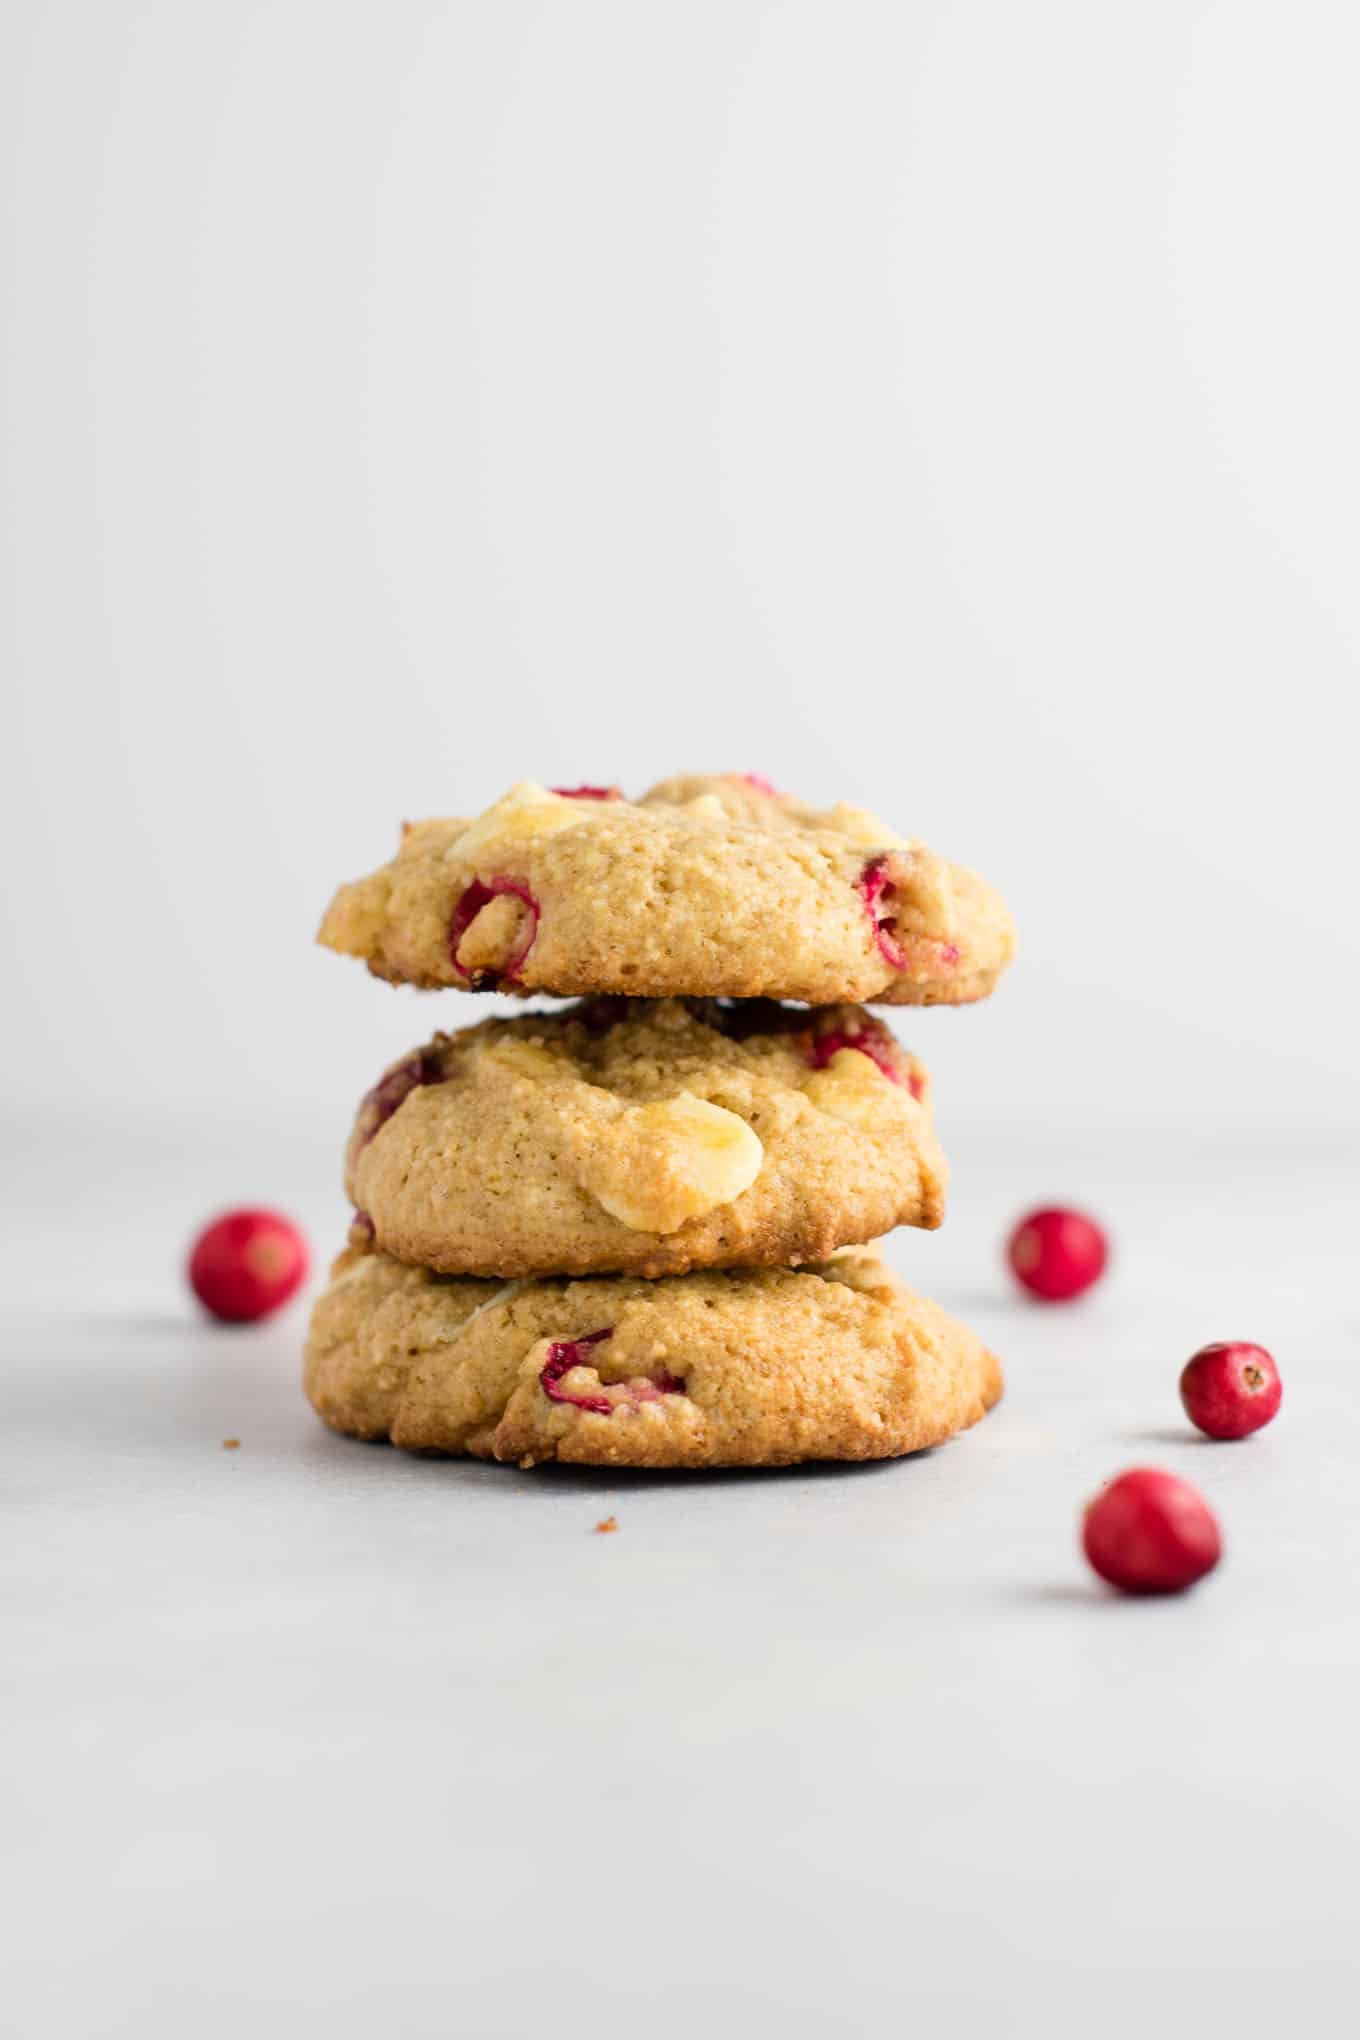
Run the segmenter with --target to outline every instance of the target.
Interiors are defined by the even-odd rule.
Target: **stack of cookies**
[[[924,1069],[860,1003],[953,1004],[985,996],[1010,958],[1014,935],[1003,902],[980,880],[852,806],[817,811],[750,775],[673,778],[633,804],[611,788],[519,786],[479,818],[408,824],[395,860],[336,894],[319,939],[396,984],[548,995],[574,1003],[439,1035],[389,1069],[362,1102],[347,1146],[346,1183],[357,1217],[311,1320],[304,1385],[320,1416],[339,1431],[413,1448],[533,1464],[548,1460],[622,1466],[752,1466],[886,1457],[937,1444],[980,1419],[1002,1391],[999,1365],[970,1331],[905,1287],[866,1244],[897,1225],[938,1226],[946,1184]]]

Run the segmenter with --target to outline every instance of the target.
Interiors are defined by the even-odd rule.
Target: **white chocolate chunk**
[[[517,1279],[505,1283],[483,1302],[477,1305],[466,1318],[451,1329],[447,1339],[439,1343],[448,1343],[463,1336],[475,1321],[484,1314],[510,1301],[527,1286],[526,1279]]]
[[[948,938],[957,932],[958,920],[956,899],[949,865],[944,860],[918,846],[914,851],[909,874],[902,890],[902,902],[906,912],[906,925],[910,927],[912,914],[920,916],[943,937]]]
[[[564,1075],[563,1061],[539,1042],[511,1037],[489,1043],[481,1049],[481,1061],[516,1075],[537,1079]]]
[[[446,853],[451,860],[476,862],[491,845],[514,844],[548,837],[584,821],[598,804],[560,796],[533,781],[518,782],[503,798],[477,818],[455,840]]]
[[[832,826],[855,843],[876,848],[912,848],[910,840],[893,831],[871,811],[846,803],[839,803],[831,809],[829,819]]]
[[[684,1091],[673,1098],[626,1109],[603,1133],[583,1168],[582,1183],[609,1214],[633,1230],[663,1234],[677,1231],[683,1224],[739,1197],[755,1181],[763,1162],[763,1146],[753,1130],[735,1114]]]
[[[342,1286],[358,1280],[370,1279],[374,1276],[379,1265],[371,1256],[365,1255],[357,1260],[339,1275],[332,1275],[329,1281],[327,1293],[332,1293]]]
[[[807,1078],[802,1089],[815,1108],[859,1128],[885,1127],[894,1095],[892,1084],[870,1057],[858,1050],[846,1047],[836,1051],[825,1067]]]

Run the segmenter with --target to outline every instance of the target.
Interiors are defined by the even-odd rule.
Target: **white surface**
[[[306,946],[334,882],[389,855],[402,816],[479,808],[523,775],[641,786],[674,767],[753,769],[825,798],[855,798],[995,878],[1014,899],[1027,961],[993,1027],[941,1020],[920,1036],[952,1110],[986,1125],[1055,1098],[1073,1119],[1199,1119],[1360,1120],[1353,1031],[1360,939],[1353,903],[1360,632],[1360,270],[1348,258],[1360,172],[1360,13],[1345,0],[911,0],[569,0],[8,0],[0,10],[0,378],[0,672],[4,672],[3,919],[25,966],[8,988],[0,1096],[121,1117],[130,1093],[176,1113],[296,1117],[321,1134],[426,1020]]]
[[[302,1313],[242,1334],[197,1325],[171,1265],[187,1225],[212,1195],[258,1178],[260,1151],[51,1158],[4,1227],[15,1263],[5,1322],[5,1845],[17,1867],[7,1915],[6,2017],[28,2036],[315,2034],[689,2036],[703,2027],[804,2037],[874,2032],[1116,2034],[1205,2029],[1244,2035],[1347,2033],[1358,1974],[1353,1912],[1360,1801],[1353,1746],[1360,1682],[1357,1568],[1353,1155],[1123,1144],[955,1148],[960,1195],[943,1234],[894,1241],[898,1264],[987,1332],[1009,1363],[1010,1396],[978,1431],[931,1456],[877,1468],[706,1478],[516,1471],[414,1460],[329,1437],[295,1387]],[[1228,1557],[1191,1597],[1119,1603],[1087,1577],[1074,1542],[1078,1505],[1110,1472],[1152,1460],[1195,1478],[1221,1511]],[[994,1263],[995,1238],[1023,1195],[1053,1187],[1085,1195],[1113,1223],[1119,1262],[1104,1292],[1065,1312],[1014,1301]],[[1277,1425],[1240,1447],[1201,1444],[1180,1418],[1174,1379],[1189,1349],[1220,1335],[1257,1337],[1276,1350],[1287,1386]],[[273,1150],[269,1176],[324,1241],[339,1234],[339,1202],[316,1194],[334,1156]]]

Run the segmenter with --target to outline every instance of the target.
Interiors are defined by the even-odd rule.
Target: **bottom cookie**
[[[314,1311],[305,1355],[304,1390],[324,1422],[339,1431],[408,1448],[534,1464],[545,1461],[636,1467],[748,1467],[891,1457],[938,1444],[981,1419],[1003,1392],[1000,1365],[973,1333],[906,1287],[870,1249],[847,1249],[825,1262],[793,1269],[696,1273],[650,1281],[629,1277],[497,1281],[434,1274],[358,1245],[341,1253]]]

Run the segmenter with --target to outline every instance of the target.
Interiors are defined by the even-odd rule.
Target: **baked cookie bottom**
[[[622,1467],[691,1468],[781,1466],[808,1460],[865,1460],[896,1456],[939,1444],[980,1420],[1003,1392],[1000,1364],[972,1332],[904,1285],[870,1249],[849,1249],[809,1268],[697,1273],[648,1281],[625,1276],[503,1283],[433,1274],[356,1245],[341,1254],[314,1309],[304,1362],[304,1389],[321,1418],[336,1431],[412,1449],[535,1465],[547,1461]]]
[[[708,1267],[787,1266],[881,1236],[901,1223],[934,1228],[943,1216],[946,1169],[931,1123],[928,1075],[880,1022],[856,1006],[798,1010],[757,1001],[730,1009],[705,1001],[628,1001],[619,999],[482,1024],[451,1036],[441,1035],[391,1067],[363,1100],[347,1148],[345,1185],[371,1241],[397,1259],[444,1273],[509,1277],[625,1273],[653,1278]]]

